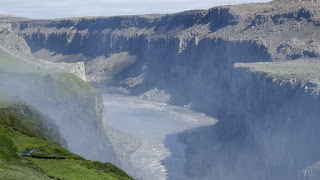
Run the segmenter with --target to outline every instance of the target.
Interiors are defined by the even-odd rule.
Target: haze
[[[72,17],[95,16],[104,16],[125,15],[163,13],[172,13],[194,9],[207,9],[215,6],[248,3],[268,2],[269,0],[200,0],[142,0],[93,0],[89,1],[85,0],[58,0],[54,1],[48,0],[0,0],[1,7],[0,8],[0,14],[7,14],[31,18],[55,18]]]

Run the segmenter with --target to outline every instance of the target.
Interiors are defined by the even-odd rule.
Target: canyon
[[[166,15],[161,14],[129,16],[72,18],[50,20],[14,19],[1,22],[0,35],[0,53],[13,56],[40,69],[50,69],[74,73],[94,86],[108,92],[105,97],[106,112],[108,112],[108,101],[116,103],[120,101],[115,94],[114,99],[110,98],[110,92],[120,94],[126,97],[136,96],[150,101],[190,110],[215,118],[219,122],[208,125],[204,122],[185,128],[178,128],[165,136],[174,138],[185,147],[185,151],[178,151],[186,158],[182,168],[186,177],[192,179],[219,179],[223,180],[246,179],[319,179],[319,154],[320,146],[317,142],[319,135],[319,105],[320,11],[320,1],[306,1],[279,0],[266,3],[215,7],[208,10],[195,10]],[[115,116],[108,126],[108,113],[103,114],[103,101],[100,92],[95,92],[93,96],[88,96],[86,107],[96,104],[95,113],[90,113],[99,117],[90,118],[98,121],[91,124],[90,134],[95,129],[107,129],[109,140],[103,146],[113,146],[105,159],[127,170],[135,167],[128,167],[128,161],[144,145],[139,143],[140,135],[128,130],[125,125],[117,126],[122,120],[115,120],[120,117],[130,122],[130,117]],[[123,140],[114,140],[113,128],[118,128],[132,135],[119,135]],[[178,179],[168,170],[173,167],[163,165],[169,174],[157,179]],[[85,118],[81,118],[81,127],[86,127]],[[131,100],[139,106],[142,100]],[[140,120],[136,120],[137,124],[146,125]],[[167,150],[174,152],[174,147],[170,146]],[[61,120],[59,126],[63,127],[65,123]],[[87,155],[93,160],[99,157]],[[99,139],[95,146],[104,140]],[[35,106],[42,107],[31,100]],[[114,155],[116,159],[107,159]],[[120,110],[125,105],[118,105]],[[62,135],[69,130],[63,130]],[[105,130],[99,130],[99,135]],[[79,148],[74,144],[74,150]],[[67,105],[60,108],[71,107]],[[146,175],[143,179],[150,177]]]

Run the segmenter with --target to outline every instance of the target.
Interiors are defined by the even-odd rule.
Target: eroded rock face
[[[140,94],[139,96],[141,99],[145,99],[150,101],[165,102],[169,102],[170,100],[171,95],[166,93],[164,90],[160,90],[156,88],[154,89],[149,91],[145,93]]]
[[[297,179],[301,178],[300,171],[306,167],[314,163],[320,158],[316,152],[320,147],[316,140],[319,135],[316,129],[319,125],[318,119],[319,99],[299,85],[294,86],[290,83],[283,83],[275,81],[263,74],[251,74],[243,70],[239,70],[230,71],[229,76],[222,77],[229,83],[225,84],[220,99],[214,99],[215,103],[203,104],[210,107],[212,111],[217,111],[215,115],[220,121],[217,126],[199,129],[199,133],[186,133],[180,137],[188,146],[187,154],[188,158],[186,169],[190,176],[199,179],[209,179],[212,177],[225,180],[242,179]],[[312,84],[305,84],[305,86],[312,86]],[[216,89],[223,89],[219,85]]]
[[[0,23],[0,50],[1,54],[2,54],[13,57],[33,66],[37,68],[38,69],[42,69],[51,71],[68,72],[75,74],[79,77],[84,80],[86,80],[85,69],[84,63],[82,62],[70,63],[56,63],[45,61],[41,59],[35,58],[31,53],[30,48],[24,39],[18,36],[11,31],[12,27],[11,23]]]
[[[91,160],[107,162],[112,162],[119,165],[111,144],[107,136],[107,132],[106,122],[102,97],[99,91],[89,87],[84,82],[75,76],[65,73],[53,73],[49,74],[39,73],[6,73],[0,72],[0,85],[1,83],[0,91],[11,96],[15,96],[20,97],[43,113],[51,117],[59,127],[62,135],[67,142],[68,149],[73,152]]]
[[[319,173],[320,167],[320,162],[316,162],[316,163],[309,166],[302,170],[300,174],[300,178],[303,179],[307,179],[314,180],[319,179],[320,175],[320,171]]]
[[[1,23],[0,26],[0,33],[9,32],[11,31],[11,24],[5,23]]]
[[[162,56],[161,62],[165,64],[172,64],[172,71],[177,71],[176,66],[191,66],[184,70],[191,74],[190,69],[196,67],[191,60],[194,52],[198,52],[197,45],[207,43],[219,40],[236,44],[244,42],[252,42],[256,49],[262,48],[270,57],[270,61],[281,61],[307,57],[308,58],[320,58],[319,41],[320,34],[318,30],[319,24],[320,4],[313,1],[294,2],[278,1],[264,4],[253,4],[219,7],[207,10],[183,12],[171,15],[158,15],[136,16],[80,18],[57,20],[36,20],[12,22],[14,32],[25,39],[35,56],[48,61],[57,62],[75,62],[84,61],[86,68],[86,74],[90,81],[101,85],[114,84],[118,85],[124,79],[141,75],[140,68],[156,60],[158,55]],[[191,56],[177,62],[171,62],[179,57],[182,52]],[[202,49],[203,54],[210,54],[211,49]],[[240,56],[233,61],[244,61]],[[230,52],[230,55],[236,55],[240,52]],[[110,67],[116,70],[110,72]],[[226,52],[225,48],[219,51]],[[262,61],[261,58],[254,61]],[[119,59],[118,64],[115,59]],[[187,47],[193,47],[193,50]],[[149,68],[150,72],[154,70]]]
[[[209,10],[191,11],[169,15],[159,15],[137,16],[81,18],[58,20],[37,20],[12,22],[13,31],[25,40],[34,56],[53,62],[84,62],[88,79],[97,85],[119,87],[135,95],[146,95],[154,98],[153,89],[164,90],[162,94],[170,96],[170,103],[180,105],[192,104],[192,109],[220,118],[218,126],[201,129],[198,134],[186,134],[180,138],[188,145],[186,171],[189,176],[198,179],[297,179],[301,170],[319,160],[319,146],[316,142],[319,135],[317,129],[319,125],[318,118],[319,101],[302,87],[276,82],[264,75],[251,74],[240,69],[234,69],[234,63],[286,61],[302,58],[320,58],[320,4],[315,1],[275,1],[264,4],[251,4],[213,8]]]

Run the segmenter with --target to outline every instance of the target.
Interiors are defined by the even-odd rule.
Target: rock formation
[[[319,162],[318,126],[319,108],[319,96],[307,88],[315,89],[317,85],[311,82],[318,79],[308,79],[295,85],[289,81],[268,76],[269,71],[252,72],[246,69],[248,64],[235,68],[234,63],[255,63],[259,62],[280,63],[294,60],[317,61],[320,57],[320,3],[316,1],[291,1],[281,0],[262,4],[250,4],[216,7],[206,10],[196,10],[167,15],[155,15],[75,18],[51,20],[33,20],[11,21],[13,36],[24,42],[31,55],[37,58],[56,63],[66,62],[70,63],[84,62],[87,80],[98,86],[113,86],[131,94],[158,98],[152,90],[156,89],[171,99],[170,103],[180,105],[192,104],[192,109],[220,118],[220,122],[214,127],[200,129],[198,134],[185,134],[180,138],[188,145],[186,171],[190,177],[197,179],[297,179],[306,177],[300,175],[303,170],[308,176],[318,168],[310,166]],[[295,66],[294,71],[298,71],[300,66]],[[297,78],[296,72],[290,74]],[[285,68],[278,73],[286,72]]]
[[[0,23],[0,50],[1,54],[7,55],[21,60],[22,61],[35,67],[38,69],[48,70],[52,71],[67,72],[73,73],[84,80],[86,80],[84,63],[82,62],[70,63],[55,63],[44,61],[40,59],[35,58],[30,52],[30,48],[27,44],[24,39],[14,34],[11,30],[12,30],[11,23],[5,22],[7,23]]]

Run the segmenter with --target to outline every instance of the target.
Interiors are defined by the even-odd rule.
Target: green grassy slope
[[[58,128],[54,124],[50,124],[50,119],[39,112],[34,108],[28,105],[24,102],[16,98],[0,97],[0,179],[49,179],[49,178],[64,179],[132,179],[125,173],[110,163],[93,162],[85,159],[64,149],[58,142],[61,142],[61,136],[58,132]],[[19,152],[31,150],[32,149],[38,149],[38,151],[26,155],[20,156]]]
[[[51,72],[41,71],[12,58],[0,55],[0,179],[11,180],[63,179],[132,179],[124,172],[112,164],[90,161],[70,152],[64,148],[66,144],[53,120],[39,112],[39,111],[22,100],[18,98],[8,97],[8,95],[25,95],[34,101],[35,104],[41,104],[45,103],[50,108],[57,108],[57,111],[65,110],[71,114],[64,114],[67,119],[72,119],[75,123],[83,123],[75,121],[84,116],[86,117],[82,119],[91,119],[96,118],[94,108],[88,99],[99,92],[84,81],[73,74],[60,72]],[[20,155],[20,152],[32,150],[33,148],[38,150],[30,154]],[[70,104],[65,103],[70,101]],[[75,105],[80,107],[73,107]]]
[[[38,88],[41,88],[40,85],[50,86],[49,88],[52,92],[56,92],[56,94],[53,94],[52,97],[59,97],[56,99],[62,99],[64,100],[69,99],[80,98],[89,94],[95,93],[99,92],[87,83],[75,75],[70,73],[58,72],[53,72],[41,70],[38,70],[27,64],[24,64],[18,60],[10,57],[4,56],[0,54],[0,85],[5,83],[8,84],[7,79],[10,79],[10,84],[17,87],[26,88],[30,88],[30,84]],[[26,87],[25,83],[29,85]]]

